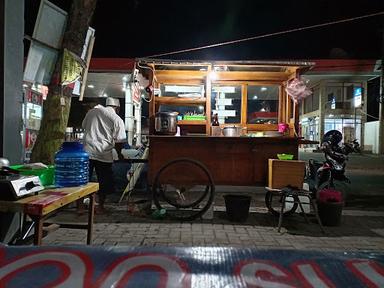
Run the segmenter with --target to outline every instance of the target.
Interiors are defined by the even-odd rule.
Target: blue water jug
[[[55,155],[55,185],[59,187],[70,187],[82,185],[87,184],[89,180],[89,157],[88,153],[84,151],[82,143],[78,142],[64,142],[61,147],[61,148]]]

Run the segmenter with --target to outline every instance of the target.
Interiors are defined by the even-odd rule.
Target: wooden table
[[[99,188],[99,183],[89,183],[82,186],[48,189],[41,191],[36,195],[23,198],[13,201],[0,201],[0,212],[6,212],[23,213],[29,216],[35,224],[34,245],[41,245],[43,230],[43,224],[46,219],[50,217],[53,213],[67,205],[83,198],[89,198],[90,200],[88,212],[88,224],[69,224],[60,225],[60,227],[78,229],[87,229],[87,245],[91,244],[92,240],[93,220],[94,216],[95,194]]]

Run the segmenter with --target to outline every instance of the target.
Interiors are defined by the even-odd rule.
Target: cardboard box
[[[285,187],[289,185],[293,187],[302,188],[304,179],[305,171],[305,161],[295,160],[287,160],[269,159],[268,166],[268,187],[270,188],[279,189]]]

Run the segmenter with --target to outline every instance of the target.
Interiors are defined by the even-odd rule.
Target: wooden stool
[[[280,232],[283,219],[284,212],[284,208],[287,203],[297,203],[299,206],[303,216],[308,224],[310,223],[304,210],[300,197],[307,197],[309,202],[303,204],[310,204],[315,214],[318,223],[321,229],[322,233],[326,233],[322,225],[318,212],[316,201],[312,196],[312,192],[310,191],[289,187],[285,187],[280,189],[276,189],[265,187],[267,191],[277,194],[281,197],[281,206],[279,216],[278,228],[278,232]],[[293,201],[287,199],[287,197],[292,197]]]

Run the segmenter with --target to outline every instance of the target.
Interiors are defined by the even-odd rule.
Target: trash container
[[[318,210],[319,216],[323,225],[326,226],[339,226],[341,225],[342,215],[342,211],[344,204],[343,202],[319,202],[317,206],[318,206]]]
[[[229,220],[232,221],[239,222],[243,222],[247,220],[249,213],[249,209],[251,201],[251,196],[246,195],[242,195],[228,194],[229,195],[224,195],[225,204],[226,208],[226,212]]]

